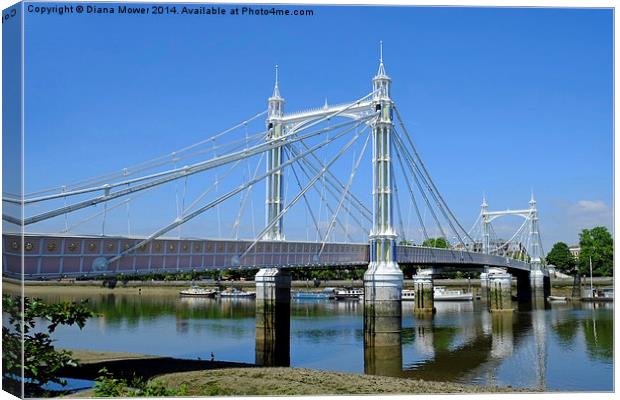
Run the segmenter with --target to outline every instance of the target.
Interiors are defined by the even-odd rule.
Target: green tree
[[[579,269],[581,274],[589,274],[589,263],[591,258],[594,275],[603,276],[613,276],[613,239],[606,227],[595,227],[591,229],[584,229],[580,234],[580,242]]]
[[[546,257],[547,264],[555,265],[558,270],[563,273],[569,274],[573,274],[575,271],[576,261],[574,257],[570,251],[568,245],[562,242],[558,242],[553,245],[551,250]]]
[[[422,245],[422,246],[427,247],[442,248],[446,248],[450,247],[446,239],[442,237],[437,237],[439,238],[429,238],[424,241]]]
[[[21,392],[21,383],[23,379],[26,398],[39,395],[43,392],[41,386],[51,381],[65,386],[66,382],[56,374],[64,367],[77,365],[77,361],[73,359],[71,353],[65,350],[56,350],[52,344],[51,335],[58,325],[76,325],[82,328],[88,318],[94,315],[83,303],[67,302],[52,304],[46,304],[41,299],[16,296],[3,295],[2,300],[3,312],[8,315],[9,326],[3,326],[2,333],[3,351],[2,355],[3,365],[2,373],[4,389],[19,396]],[[42,323],[45,327],[41,328]]]

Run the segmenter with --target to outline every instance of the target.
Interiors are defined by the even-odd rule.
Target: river
[[[290,366],[360,373],[371,371],[386,375],[463,383],[483,384],[565,391],[613,391],[613,303],[551,303],[547,309],[515,312],[510,314],[489,314],[484,303],[478,300],[472,302],[434,302],[438,312],[431,318],[414,318],[412,302],[403,302],[403,314],[400,356],[390,357],[379,365],[370,365],[364,356],[363,303],[355,301],[293,301],[291,305]],[[82,331],[75,327],[59,327],[54,334],[57,346],[66,348],[139,353],[177,357],[209,359],[212,355],[219,360],[255,363],[255,309],[253,300],[182,298],[172,291],[166,294],[111,293],[86,295],[47,295],[39,296],[51,302],[88,298],[88,305],[100,316],[90,319]]]

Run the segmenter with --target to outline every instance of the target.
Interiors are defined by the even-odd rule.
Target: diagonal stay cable
[[[294,206],[303,196],[325,173],[328,168],[332,165],[357,141],[360,136],[361,132],[356,132],[355,136],[349,140],[327,164],[325,167],[308,182],[302,191],[295,196],[288,205],[281,210],[265,228],[261,231],[257,237],[247,249],[240,255],[239,259],[245,257],[264,235]]]
[[[65,213],[66,212],[71,212],[132,193],[169,182],[223,165],[287,144],[287,140],[275,139],[260,145],[255,146],[251,148],[230,154],[189,166],[183,167],[176,171],[174,175],[165,177],[126,189],[122,189],[115,192],[106,194],[87,200],[76,203],[50,211],[39,214],[24,220],[22,224],[27,225],[42,221]],[[326,130],[322,129],[297,137],[288,137],[289,142],[295,142],[311,136],[315,136],[320,134]],[[365,118],[361,119],[353,126],[348,128],[347,132],[353,129],[374,116],[374,114]],[[344,126],[349,125],[350,122],[341,125]],[[335,129],[335,125],[330,129]]]
[[[429,238],[427,231],[416,200],[410,181],[406,177],[407,174],[403,164],[403,162],[399,152],[395,151],[399,165],[403,174],[406,178],[404,180],[408,189],[416,214],[418,221],[423,232],[424,240],[428,240]],[[414,173],[414,179],[418,179],[417,178]],[[420,187],[419,182],[417,187]]]
[[[425,174],[429,181],[432,187],[438,196],[440,200],[454,221],[465,235],[468,236],[469,240],[472,240],[467,233],[467,232],[462,226],[452,211],[435,185],[422,160],[418,153],[416,148],[412,141],[411,136],[405,126],[397,107],[394,107],[400,125],[403,130],[408,141]]]
[[[418,175],[414,168],[411,164],[411,160],[405,157],[405,164],[409,168],[410,172],[413,177],[416,184],[433,218],[434,219],[443,238],[447,240],[447,235],[446,235],[436,214],[419,180]],[[395,143],[399,149],[398,154],[403,153],[406,157],[406,151],[403,149],[402,144],[398,136],[399,135],[394,135]]]
[[[397,182],[395,177],[393,164],[391,162],[390,167],[390,171],[391,181],[393,182],[394,192],[394,196],[393,196],[396,208],[399,227],[403,240],[407,241],[403,223],[399,194]]]
[[[237,217],[233,226],[233,230],[235,239],[238,239],[238,232],[240,224],[240,221],[247,203],[247,199],[251,196],[252,190],[254,186],[251,186],[246,190],[242,199],[239,211]],[[262,161],[264,157],[265,153],[262,153],[257,163],[252,179],[254,179],[257,177]]]
[[[123,186],[161,177],[170,177],[172,174],[171,180],[178,179],[185,176],[184,172],[187,171],[194,173],[209,169],[246,157],[281,146],[286,142],[294,142],[316,136],[333,129],[336,129],[370,119],[373,115],[369,115],[358,120],[354,120],[348,121],[302,135],[298,137],[297,132],[291,132],[278,138],[274,138],[251,147],[219,156],[188,166],[177,168],[119,182],[83,189],[29,199],[25,199],[19,203],[27,204],[98,191],[108,191],[119,186]]]
[[[331,184],[334,189],[338,192],[342,191],[344,189],[344,185],[334,173],[329,170],[325,177],[327,183]],[[361,212],[365,212],[364,216],[372,223],[372,213],[370,209],[356,196],[353,193],[349,193],[350,200],[353,200],[359,208]],[[319,167],[323,167],[323,161],[315,154],[310,155],[319,165]],[[306,148],[309,146],[304,141],[301,141],[300,144]],[[306,164],[310,164],[310,160],[304,160],[302,161]],[[334,181],[329,180],[333,179]]]
[[[346,197],[346,193],[348,193],[362,158],[363,158],[366,149],[371,135],[367,135],[366,139],[349,177],[349,179],[346,185],[344,190],[341,194],[338,204],[331,220],[322,242],[320,250],[318,254],[321,255],[323,251],[326,244],[328,238],[332,230],[336,219]],[[366,128],[358,133],[359,136]]]
[[[127,176],[175,161],[179,154],[195,148],[203,144],[211,142],[266,114],[267,110],[258,113],[242,122],[235,125],[198,142],[164,155],[147,160],[133,166],[124,168],[122,170],[104,174],[81,181],[75,183],[69,186],[74,188],[78,186],[83,186],[98,181],[114,179],[118,177]],[[59,187],[54,187],[27,194],[26,196],[33,196],[51,192],[59,189]]]
[[[325,146],[343,136],[353,130],[355,126],[345,130],[322,142],[315,145],[303,153],[283,163],[279,166],[271,169],[262,175],[243,184],[237,188],[224,194],[198,209],[177,219],[168,225],[160,229],[145,239],[123,251],[117,255],[106,261],[110,264],[118,260],[133,251],[190,220],[198,216],[206,211],[231,198],[251,186],[263,180],[269,176],[302,158],[307,156],[311,152],[315,151]]]
[[[304,193],[304,201],[306,205],[306,207],[310,214],[313,222],[317,231],[320,235],[320,228],[309,201]],[[291,169],[295,178],[298,187],[300,191],[303,190],[303,186],[302,186],[296,170],[294,164],[292,164]],[[285,152],[288,158],[289,157],[290,157],[288,148],[286,146],[285,148]]]
[[[316,173],[321,169],[307,162],[309,160],[303,159],[298,164],[307,179],[311,179],[311,176],[306,169],[302,163],[306,165],[310,169],[312,173]],[[358,225],[362,231],[367,231],[367,227],[365,227],[362,223],[355,215],[347,206],[343,206],[343,208],[347,213]],[[334,199],[338,199],[337,189],[333,189],[329,186],[325,186],[326,190]],[[325,204],[328,209],[328,211],[333,213],[333,209],[331,208],[330,203],[326,200]],[[318,188],[315,187],[315,192],[316,190],[321,197],[321,193]],[[343,226],[339,219],[337,222],[342,226]],[[295,146],[291,146],[292,150]],[[292,154],[295,154],[294,150]],[[330,182],[327,179],[326,182]],[[361,209],[356,209],[359,211]],[[371,219],[368,221],[372,221]],[[336,192],[333,191],[336,190]]]
[[[418,172],[423,181],[428,189],[429,192],[435,201],[439,210],[448,223],[453,232],[463,247],[465,244],[461,236],[458,231],[454,226],[453,222],[448,215],[445,210],[437,196],[432,188],[421,173],[419,168],[417,164],[411,155],[406,147],[404,147],[402,141],[399,136],[395,130],[397,140],[400,141],[402,151],[404,152],[406,157],[413,166]],[[443,229],[441,229],[442,233],[445,235]]]

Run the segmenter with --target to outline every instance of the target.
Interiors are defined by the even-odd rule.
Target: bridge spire
[[[490,250],[490,237],[489,224],[490,222],[488,212],[488,204],[486,200],[486,196],[483,192],[483,197],[481,205],[481,216],[480,220],[481,224],[482,242],[481,244],[482,248],[482,253],[489,254]]]
[[[282,99],[281,95],[280,97],[279,86],[279,67],[276,63],[275,68],[275,83],[273,93],[271,98],[274,99]]]
[[[383,41],[380,41],[380,51],[379,64],[379,68],[377,73],[375,77],[375,79],[380,78],[387,78],[389,81],[389,77],[386,73],[384,64],[383,59]]]

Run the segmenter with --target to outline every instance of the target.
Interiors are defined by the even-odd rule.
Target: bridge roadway
[[[3,234],[2,270],[4,276],[21,278],[21,255],[23,251],[24,279],[53,279],[65,276],[69,277],[96,276],[116,274],[133,274],[230,269],[253,269],[267,267],[289,268],[294,267],[331,267],[366,266],[369,262],[369,245],[365,243],[326,243],[320,255],[321,243],[297,241],[259,242],[251,252],[239,261],[239,256],[252,242],[241,240],[197,239],[157,239],[112,264],[100,264],[101,258],[109,258],[137,243],[142,237],[84,236],[69,236],[42,234],[25,234],[23,242],[19,234]],[[504,257],[463,251],[412,246],[397,246],[397,261],[401,264],[412,264],[437,268],[472,269],[480,270],[485,266],[507,268],[516,272],[530,271],[530,264]]]

